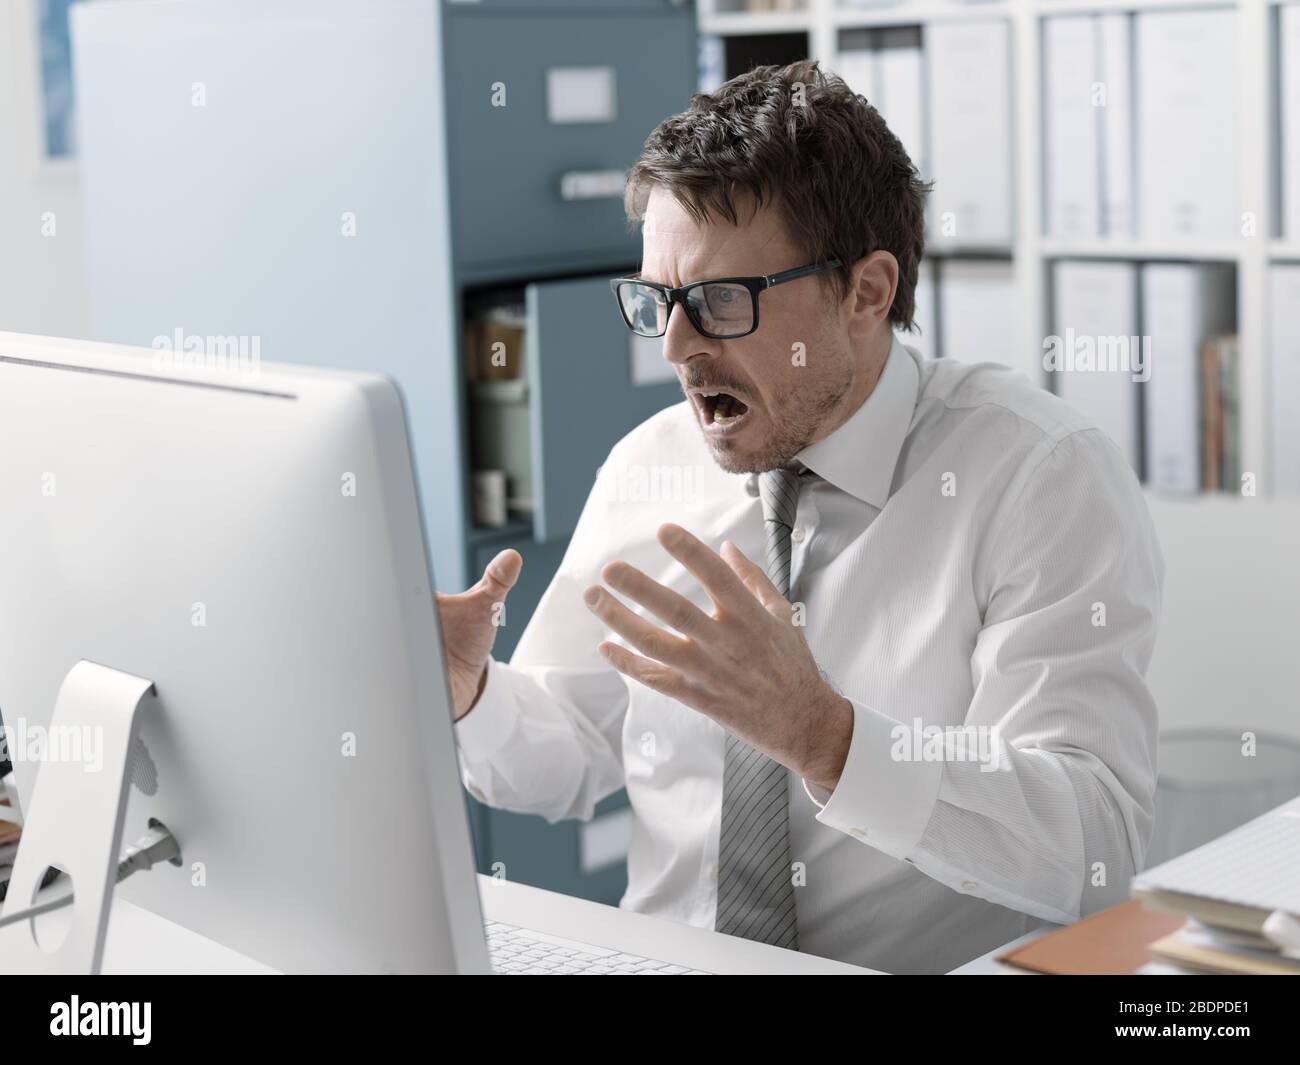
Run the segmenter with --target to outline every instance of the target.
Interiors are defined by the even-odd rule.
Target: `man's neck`
[[[893,337],[892,331],[887,329],[882,336],[871,337],[867,342],[872,350],[855,352],[855,364],[857,368],[854,381],[826,422],[814,443],[828,437],[843,425],[873,393],[882,375],[892,349]]]

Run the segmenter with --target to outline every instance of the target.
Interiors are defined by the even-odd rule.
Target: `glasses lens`
[[[753,300],[750,290],[744,286],[732,283],[706,283],[691,290],[688,299],[698,321],[705,332],[719,338],[743,335],[751,330],[753,323]]]
[[[667,315],[667,300],[660,291],[641,284],[630,282],[618,286],[618,296],[624,316],[630,327],[637,334],[649,337],[659,337],[665,332]]]

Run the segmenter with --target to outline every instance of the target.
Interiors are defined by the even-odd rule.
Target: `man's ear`
[[[896,258],[888,251],[878,250],[856,261],[852,266],[850,290],[846,298],[850,336],[860,336],[873,332],[883,322],[887,321],[898,286],[899,268]]]

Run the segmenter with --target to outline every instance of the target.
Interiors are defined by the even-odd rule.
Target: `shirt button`
[[[849,829],[849,834],[858,839],[864,839],[867,834],[865,830],[856,827]]]
[[[975,882],[970,880],[962,881],[962,890],[967,891],[971,891],[977,888],[978,884]]]
[[[797,528],[792,531],[791,536],[792,541],[796,543],[802,543],[805,538],[805,530],[802,528]]]

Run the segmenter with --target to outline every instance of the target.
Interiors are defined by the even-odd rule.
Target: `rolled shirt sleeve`
[[[895,721],[886,708],[854,704],[854,730],[846,763],[833,793],[805,781],[806,793],[821,807],[816,819],[917,868],[955,890],[1055,922],[1066,922],[1126,899],[1129,879],[1140,868],[1152,829],[1158,713],[1144,677],[1153,651],[1165,569],[1142,491],[1119,450],[1098,430],[1087,428],[1047,441],[1031,455],[976,554],[972,581],[984,618],[971,655],[973,695],[964,726],[943,730],[921,721]]]

